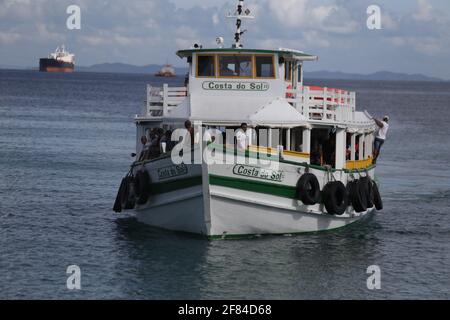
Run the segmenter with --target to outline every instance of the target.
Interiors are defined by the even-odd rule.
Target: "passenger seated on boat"
[[[176,142],[174,141],[172,141],[172,132],[171,130],[167,130],[164,134],[160,141],[161,153],[167,153],[172,151],[176,144]]]
[[[236,133],[236,143],[238,150],[247,150],[248,148],[252,143],[252,130],[247,128],[248,127],[247,123],[242,123],[239,130]]]
[[[322,166],[323,162],[323,159],[321,145],[317,142],[319,141],[315,141],[313,145],[313,146],[310,157],[311,157],[310,160],[311,164],[316,165]]]
[[[203,141],[208,145],[214,142],[215,138],[211,133],[212,130],[215,130],[215,127],[211,127],[211,129],[209,129],[205,130],[205,132],[203,136]]]
[[[164,130],[161,128],[155,128],[154,132],[154,136],[150,143],[149,150],[149,159],[153,159],[159,157],[161,153],[160,146],[160,142],[162,137],[164,133]]]
[[[143,135],[141,138],[142,149],[138,160],[139,162],[144,161],[147,157],[148,152],[149,150],[149,146],[150,146],[148,142],[147,136]]]
[[[328,139],[324,141],[322,149],[323,151],[323,160],[324,164],[329,165],[333,167],[335,167],[335,148],[336,150],[335,141],[335,133],[331,132],[328,137]]]
[[[347,133],[346,140],[346,160],[351,160],[351,134],[349,133]]]

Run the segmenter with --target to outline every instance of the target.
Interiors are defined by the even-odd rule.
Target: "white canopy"
[[[262,126],[275,127],[282,127],[307,126],[307,119],[284,99],[278,98],[265,105],[261,108],[255,113],[250,115],[248,119],[251,124],[255,126],[258,125]]]

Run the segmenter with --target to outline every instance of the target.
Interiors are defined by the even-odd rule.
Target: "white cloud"
[[[16,33],[6,32],[0,32],[0,44],[5,45],[10,45],[15,43],[16,42],[20,41],[21,37],[21,35]]]
[[[344,7],[340,6],[333,2],[327,5],[318,5],[308,0],[284,0],[282,1],[273,1],[269,2],[269,7],[277,19],[280,24],[290,28],[306,28],[324,31],[334,33],[351,33],[355,31],[357,24],[352,18],[350,14]]]
[[[425,22],[430,21],[434,18],[433,11],[431,4],[429,4],[428,0],[417,0],[418,2],[418,10],[417,12],[413,14],[413,18],[419,21],[421,21]]]
[[[398,29],[398,22],[389,12],[385,11],[382,14],[381,20],[382,22],[382,27],[383,29],[394,30]]]
[[[419,53],[431,56],[435,55],[441,52],[443,49],[441,45],[441,41],[439,39],[432,37],[415,37],[409,36],[405,37],[396,36],[392,37],[387,38],[388,43],[398,47],[404,47],[410,50],[414,50]]]

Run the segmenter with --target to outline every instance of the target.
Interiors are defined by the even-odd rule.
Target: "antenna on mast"
[[[244,10],[244,0],[238,0],[238,3],[237,8],[235,13],[234,14],[230,14],[226,17],[232,19],[236,19],[236,30],[234,40],[235,38],[235,42],[233,45],[234,48],[242,48],[241,38],[242,36],[247,30],[241,30],[242,22],[242,20],[247,19],[255,19],[253,18],[255,17],[250,15],[251,11],[248,8]]]

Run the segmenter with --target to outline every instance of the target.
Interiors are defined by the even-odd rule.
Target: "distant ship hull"
[[[167,64],[163,66],[161,70],[156,73],[155,76],[160,77],[176,77],[175,69],[174,69],[172,65],[168,64]]]
[[[176,77],[176,74],[172,73],[156,73],[155,76],[158,77]]]
[[[41,59],[40,60],[40,66],[39,68],[40,72],[52,72],[69,73],[74,72],[75,66],[73,63],[65,62],[54,59],[48,58],[43,58]]]

